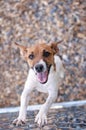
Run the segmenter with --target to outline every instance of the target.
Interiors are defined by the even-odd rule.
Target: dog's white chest
[[[35,88],[40,92],[48,93],[47,86],[41,85],[39,85]]]

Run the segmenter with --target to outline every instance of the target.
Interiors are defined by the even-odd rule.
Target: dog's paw
[[[35,123],[36,121],[39,126],[40,127],[41,127],[45,124],[47,124],[47,116],[43,113],[41,113],[39,112],[36,117],[35,119]]]
[[[25,119],[17,119],[19,118],[15,119],[12,123],[13,125],[20,126],[24,125],[26,121]]]

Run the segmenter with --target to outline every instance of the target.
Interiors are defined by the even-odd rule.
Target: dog
[[[59,82],[64,78],[64,68],[62,62],[62,61],[58,55],[59,54],[59,50],[58,45],[60,43],[50,43],[48,44],[44,43],[40,43],[33,45],[32,45],[28,47],[23,46],[16,43],[16,45],[20,50],[20,52],[23,57],[27,62],[29,64],[30,70],[29,68],[29,73],[25,84],[24,89],[21,96],[21,103],[20,110],[18,118],[13,121],[13,124],[17,125],[17,126],[25,124],[26,120],[26,110],[28,105],[29,99],[30,101],[30,96],[29,96],[31,92],[35,89],[41,92],[48,93],[48,97],[46,101],[42,106],[35,119],[35,123],[36,121],[39,126],[44,126],[42,125],[47,124],[47,114],[49,109],[52,104],[56,99],[57,98]]]

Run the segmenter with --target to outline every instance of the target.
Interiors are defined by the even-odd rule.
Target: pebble
[[[64,61],[65,60],[67,63],[69,61],[68,56],[64,54],[62,57]]]
[[[53,15],[53,13],[55,13],[57,11],[58,7],[56,6],[55,6],[50,10],[50,14]]]
[[[3,130],[7,129],[12,130],[42,130],[40,129],[45,130],[73,130],[71,129],[80,130],[85,130],[86,128],[86,121],[83,120],[86,119],[86,110],[85,106],[80,106],[82,107],[78,107],[64,108],[56,110],[55,109],[51,109],[48,114],[48,124],[43,126],[42,128],[38,127],[38,125],[34,122],[34,118],[36,118],[32,115],[31,114],[32,112],[35,116],[37,113],[37,111],[28,111],[27,121],[25,125],[21,126],[18,127],[11,124],[14,118],[17,118],[15,117],[19,114],[17,113],[9,113],[1,114],[0,117],[0,129],[2,130],[3,128]],[[69,117],[72,117],[72,119],[71,121]]]

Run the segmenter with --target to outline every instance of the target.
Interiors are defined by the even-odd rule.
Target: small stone
[[[68,62],[69,61],[68,56],[64,54],[63,56],[62,56],[64,60]]]
[[[51,14],[55,13],[57,11],[58,7],[56,6],[54,6],[50,11]]]

